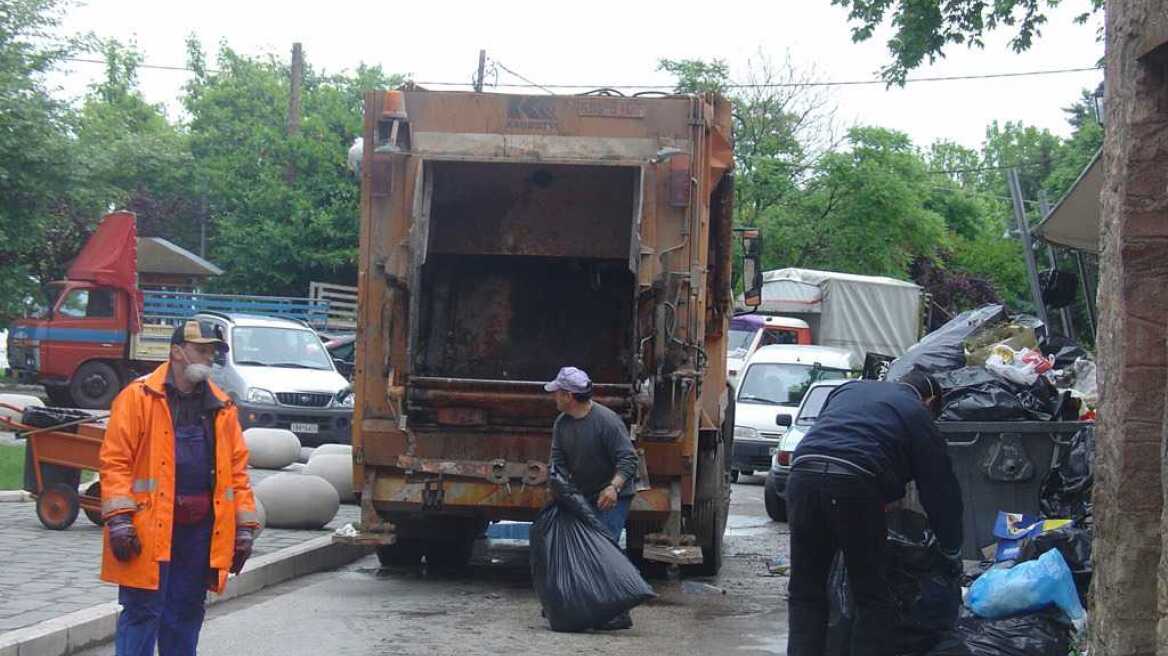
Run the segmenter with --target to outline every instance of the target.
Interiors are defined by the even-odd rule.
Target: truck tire
[[[69,385],[69,393],[77,407],[85,409],[108,409],[113,400],[121,389],[121,381],[116,370],[109,364],[99,361],[90,361],[82,365],[73,376]]]
[[[735,390],[728,382],[727,387],[728,400],[721,428],[722,434],[722,440],[725,444],[726,453],[725,462],[725,467],[727,472],[731,472],[732,461],[736,407]],[[734,477],[736,482],[737,476]]]
[[[696,536],[703,553],[703,563],[692,568],[695,573],[702,576],[716,576],[721,569],[723,557],[722,551],[724,534],[728,517],[730,490],[725,465],[727,444],[723,441],[715,450],[699,452],[697,479],[695,487],[695,499],[690,516],[688,531]]]
[[[377,554],[380,564],[385,567],[415,566],[419,564],[424,553],[424,544],[420,541],[409,539],[399,539],[396,543],[377,547]]]
[[[472,557],[475,538],[463,537],[452,541],[431,541],[426,544],[424,549],[427,566],[433,569],[446,570],[461,570],[467,568]]]

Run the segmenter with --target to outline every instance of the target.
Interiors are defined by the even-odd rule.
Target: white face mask
[[[207,381],[211,375],[212,370],[211,365],[191,363],[185,351],[180,348],[185,366],[184,375],[189,382],[196,384]]]
[[[185,371],[185,377],[191,382],[195,384],[209,380],[212,370],[211,366],[203,364],[187,364]]]

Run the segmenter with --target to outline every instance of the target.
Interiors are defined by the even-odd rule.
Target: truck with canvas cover
[[[794,268],[766,271],[763,278],[762,302],[757,311],[762,314],[805,321],[810,327],[813,344],[850,350],[862,363],[869,353],[882,355],[889,359],[897,357],[920,339],[923,328],[923,290],[916,284],[891,278]]]
[[[199,312],[240,313],[281,316],[322,328],[328,317],[328,302],[304,298],[225,295],[167,289],[142,290],[138,283],[138,243],[135,214],[122,211],[107,214],[67,270],[66,279],[48,284],[46,301],[24,318],[13,322],[8,334],[8,356],[10,369],[23,381],[42,384],[53,404],[95,409],[107,407],[126,383],[151,370],[168,357],[170,337],[177,323]]]
[[[546,471],[556,405],[542,386],[565,364],[588,370],[595,384],[595,399],[624,417],[642,465],[626,533],[632,556],[718,571],[728,506],[728,456],[733,424],[733,399],[726,380],[726,343],[732,310],[732,159],[729,103],[717,96],[615,97],[610,95],[534,96],[407,90],[367,94],[361,172],[362,187],[354,433],[354,475],[362,506],[360,531],[347,539],[378,545],[383,562],[463,563],[487,521],[532,519],[549,499]],[[761,280],[758,231],[742,232],[748,297],[756,304]]]

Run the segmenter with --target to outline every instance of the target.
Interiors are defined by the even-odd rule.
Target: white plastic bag
[[[1093,407],[1097,405],[1099,400],[1097,381],[1097,372],[1095,363],[1084,358],[1078,358],[1072,367],[1074,374],[1074,383],[1071,389],[1073,395],[1081,399],[1089,406]]]
[[[1026,348],[1016,351],[1006,344],[998,344],[993,347],[985,365],[986,369],[1006,380],[1019,385],[1030,386],[1035,383],[1039,374],[1050,369],[1049,362],[1037,352]]]

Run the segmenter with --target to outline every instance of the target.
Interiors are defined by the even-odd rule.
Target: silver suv
[[[273,427],[291,430],[308,446],[330,443],[350,443],[353,402],[352,394],[337,395],[348,386],[347,380],[340,374],[319,336],[305,324],[293,320],[255,315],[205,312],[195,316],[221,327],[230,348],[229,353],[215,361],[211,379],[234,399],[239,408],[239,416],[242,427]]]

